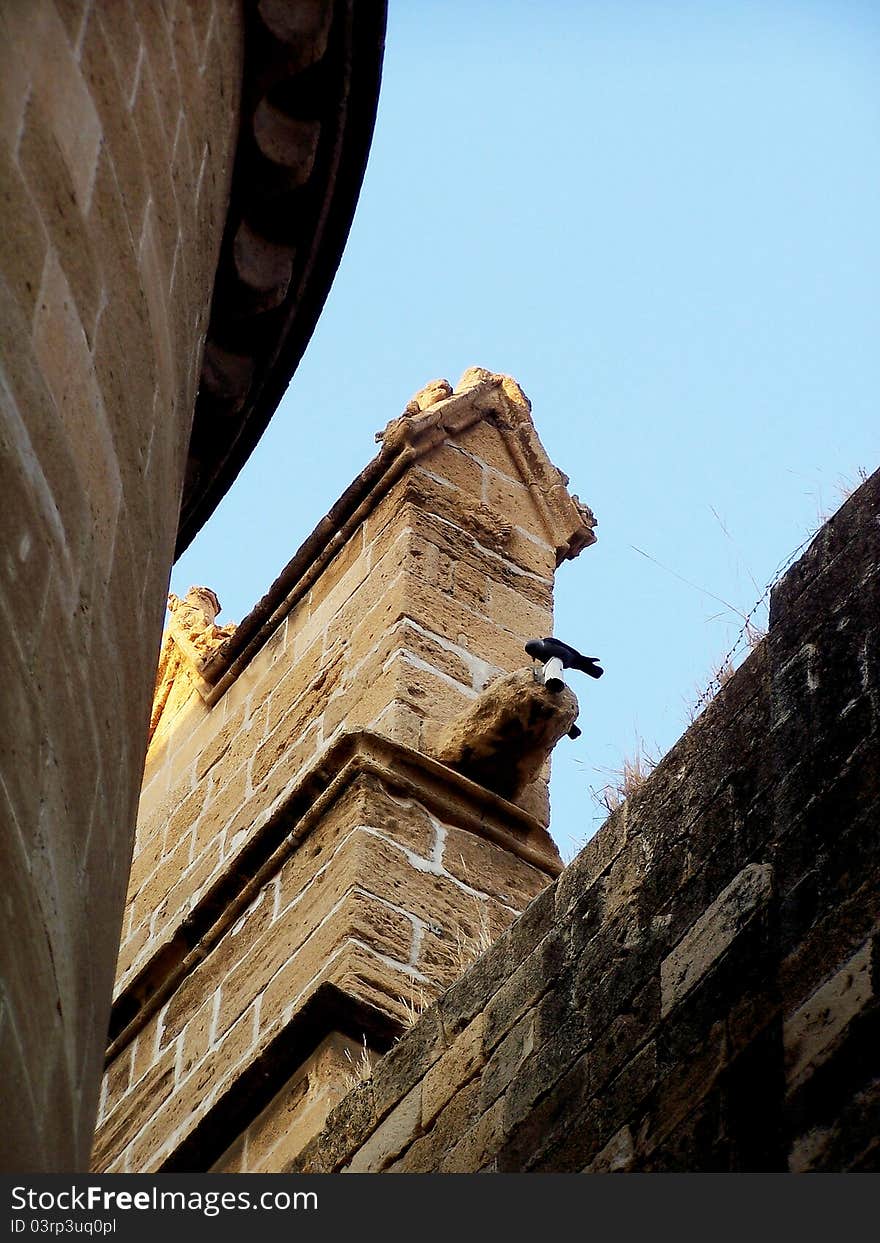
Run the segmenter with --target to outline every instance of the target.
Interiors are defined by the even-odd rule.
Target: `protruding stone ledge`
[[[198,963],[206,957],[293,852],[340,797],[362,773],[378,777],[393,791],[415,799],[436,818],[491,841],[554,879],[564,868],[546,828],[526,811],[434,759],[368,730],[344,733],[257,822],[250,843],[236,856],[168,938],[154,946],[151,956],[115,999],[107,1063],[130,1041]]]
[[[568,686],[555,693],[535,678],[533,671],[527,667],[496,679],[485,688],[467,711],[444,727],[432,751],[438,760],[505,798],[515,798],[535,779],[558,741],[571,731],[578,714],[578,701]]]
[[[384,1053],[401,1034],[401,1026],[382,1010],[350,995],[330,980],[321,983],[290,1020],[255,1056],[163,1163],[161,1173],[182,1173],[207,1170],[265,1107],[294,1071],[301,1067],[331,1033],[339,1033],[359,1043],[368,1037],[370,1049],[375,1053]]]

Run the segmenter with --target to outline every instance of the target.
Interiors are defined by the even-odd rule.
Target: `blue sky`
[[[591,796],[638,746],[659,755],[683,732],[695,701],[779,565],[840,502],[840,490],[879,464],[880,286],[880,5],[856,3],[594,0],[392,0],[377,131],[348,247],[313,341],[265,437],[221,506],[172,572],[172,590],[203,582],[218,591],[227,620],[246,615],[321,516],[374,453],[373,436],[429,378],[458,376],[474,363],[515,375],[532,400],[534,420],[549,453],[598,516],[598,542],[557,574],[557,634],[604,661],[602,681],[577,680],[583,738],[557,747],[552,788],[553,833],[566,858],[596,830],[604,815]]]

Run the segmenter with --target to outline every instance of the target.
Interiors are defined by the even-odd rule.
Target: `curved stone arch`
[[[368,0],[312,0],[294,5],[287,0],[262,0],[247,8],[241,118],[228,213],[216,279],[189,452],[176,551],[179,556],[219,503],[265,430],[303,354],[332,283],[351,224],[373,133],[384,45],[386,5]]]

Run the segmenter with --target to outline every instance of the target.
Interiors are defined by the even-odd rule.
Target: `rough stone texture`
[[[467,710],[440,731],[433,752],[437,759],[505,797],[516,797],[539,774],[556,743],[570,731],[578,715],[577,699],[567,686],[557,693],[551,692],[528,668],[494,679]]]
[[[231,925],[215,938],[210,928],[187,972],[141,1026],[124,1038],[109,1068],[95,1151],[96,1168],[145,1170],[166,1165],[206,1112],[230,1089],[247,1065],[255,1062],[321,985],[332,982],[348,996],[391,1017],[399,1028],[443,986],[451,981],[548,881],[548,875],[487,841],[469,835],[470,883],[460,880],[463,860],[454,826],[444,824],[376,778],[357,774],[332,807],[323,811],[309,835],[261,873],[262,886],[239,899]],[[327,1068],[323,1063],[310,1078],[312,1098],[338,1099],[338,1074],[321,1087]],[[324,1118],[312,1107],[298,1125],[317,1128]],[[239,1150],[239,1168],[252,1169],[247,1153]],[[484,892],[483,874],[492,877],[493,893]],[[155,890],[146,902],[155,906],[162,893]],[[291,1156],[293,1139],[278,1151]],[[171,942],[159,967],[167,968]]]
[[[0,490],[4,510],[0,612],[3,618],[2,773],[2,880],[5,928],[0,1005],[0,1166],[20,1170],[84,1168],[90,1145],[161,623],[162,601],[173,550],[204,336],[226,211],[236,131],[242,48],[239,4],[234,0],[125,5],[106,0],[82,6],[30,0],[4,4],[0,13],[0,163],[5,226],[0,237]]]
[[[404,411],[405,414],[417,414],[427,409],[438,402],[452,395],[453,390],[449,382],[444,379],[439,379],[430,382],[421,389],[407,404]]]
[[[880,780],[880,471],[846,502],[772,592],[770,634],[639,789],[617,810],[576,860],[374,1068],[372,1084],[345,1098],[290,1169],[311,1172],[358,1170],[405,1172],[863,1171],[880,1169],[880,1014],[877,985],[880,849],[876,828]]]
[[[379,1052],[519,914],[562,868],[546,827],[547,721],[538,753],[531,735],[508,738],[510,763],[535,780],[513,802],[437,762],[430,754],[435,733],[475,701],[488,680],[525,664],[524,641],[551,631],[553,574],[558,561],[592,542],[591,526],[541,447],[516,383],[487,373],[463,389],[388,425],[379,454],[332,509],[254,611],[216,648],[199,637],[214,621],[197,608],[198,634],[180,633],[178,604],[169,634],[181,663],[174,675],[174,711],[164,708],[149,751],[119,959],[109,1057],[93,1159],[96,1170],[135,1171],[207,1168],[226,1154],[241,1169],[280,1167],[324,1117],[303,1098],[289,1142],[259,1156],[257,1113],[279,1114],[304,1062],[332,1031]],[[308,1099],[327,1103],[338,1090],[338,1074],[325,1059],[309,1076]],[[552,725],[576,712],[573,695],[553,697],[542,687],[537,699],[553,698]],[[488,475],[508,481],[493,501],[483,500]],[[536,708],[530,669],[518,678],[527,704]],[[480,437],[466,452],[459,443],[472,433]]]
[[[278,1170],[301,1150],[305,1142],[320,1129],[331,1109],[359,1083],[361,1076],[369,1076],[371,1060],[366,1046],[334,1031],[323,1040],[313,1054],[302,1063],[281,1090],[212,1167],[211,1173],[258,1173]]]

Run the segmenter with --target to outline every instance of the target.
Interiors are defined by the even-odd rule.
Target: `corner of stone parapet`
[[[535,428],[531,415],[532,405],[519,383],[511,376],[476,366],[468,368],[454,387],[445,379],[432,380],[412,397],[401,414],[375,435],[382,447],[380,458],[400,457],[412,462],[447,440],[453,440],[479,421],[492,422],[502,435],[523,483],[530,488],[556,550],[557,563],[573,558],[595,541],[596,519],[589,507],[568,491],[569,477],[551,462]]]

